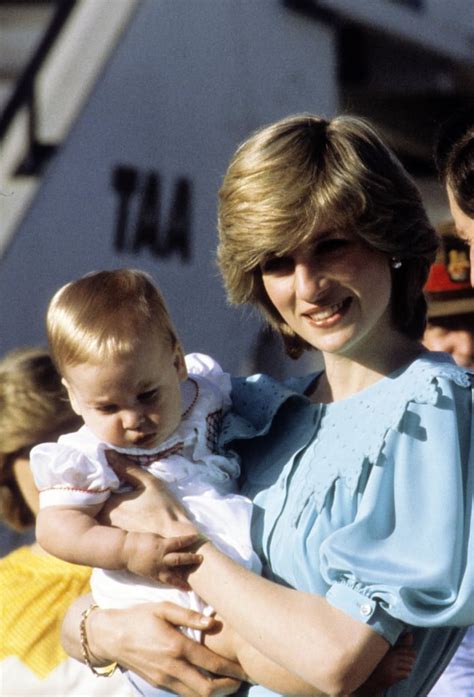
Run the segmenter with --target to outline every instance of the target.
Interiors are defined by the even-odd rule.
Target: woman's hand
[[[88,616],[87,627],[88,640],[92,655],[97,659],[97,666],[117,660],[121,666],[136,673],[152,685],[171,690],[184,697],[202,697],[232,694],[236,692],[245,675],[239,665],[219,656],[200,644],[185,636],[177,627],[183,626],[201,630],[212,630],[215,621],[198,613],[167,602],[138,605],[127,609],[97,609]],[[69,610],[63,625],[63,643],[69,654],[81,660],[79,634],[80,614],[90,601],[80,598]],[[209,671],[213,676],[204,675],[201,670]]]
[[[245,676],[240,666],[224,659],[186,636],[176,628],[180,625],[203,630],[212,627],[213,619],[204,617],[197,613],[164,601],[164,603],[139,605],[125,611],[121,610],[108,611],[109,615],[106,619],[96,611],[89,618],[97,623],[88,625],[94,638],[94,650],[100,655],[104,655],[102,646],[105,633],[111,634],[110,621],[115,612],[115,625],[119,614],[120,629],[115,628],[116,647],[109,659],[120,657],[119,663],[124,667],[138,674],[148,682],[155,686],[171,690],[184,697],[233,694],[238,688]],[[200,669],[208,671],[217,677],[210,677],[203,674]]]
[[[165,483],[161,481],[132,462],[126,456],[113,451],[107,451],[107,460],[121,481],[125,482],[134,489],[130,493],[116,494],[110,497],[103,507],[100,514],[100,522],[118,527],[128,531],[141,532],[152,532],[165,537],[194,534],[197,532],[180,502],[170,493]]]

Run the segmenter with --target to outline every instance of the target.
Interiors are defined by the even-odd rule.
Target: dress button
[[[360,606],[360,612],[363,616],[367,616],[371,614],[372,610],[371,605],[367,603]]]

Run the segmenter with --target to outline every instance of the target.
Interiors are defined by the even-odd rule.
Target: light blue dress
[[[447,354],[425,353],[411,364],[345,400],[328,404],[312,404],[304,394],[318,374],[282,385],[265,376],[236,379],[233,384],[234,413],[226,418],[221,441],[241,455],[243,467],[242,493],[254,499],[253,543],[263,562],[265,576],[291,587],[325,596],[330,603],[377,631],[392,644],[408,629],[414,631],[417,662],[411,677],[386,691],[389,697],[422,697],[428,693],[460,643],[467,625],[474,623],[474,526],[472,513],[474,466],[473,374],[457,366]],[[253,697],[275,694],[257,685],[248,692]]]

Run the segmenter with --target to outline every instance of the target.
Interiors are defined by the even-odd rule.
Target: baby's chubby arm
[[[95,518],[102,508],[102,503],[85,507],[63,506],[51,506],[40,509],[36,524],[36,534],[39,544],[48,552],[66,561],[83,565],[114,570],[127,570],[135,574],[148,577],[185,590],[190,589],[184,577],[186,569],[181,568],[199,564],[203,558],[199,555],[185,550],[199,541],[200,536],[194,532],[174,537],[164,538],[154,533],[142,532],[129,532],[116,527],[99,524]]]
[[[189,546],[197,542],[198,537],[183,508],[175,512],[174,521],[178,524],[168,539],[151,531],[127,531],[116,526],[100,523],[98,517],[108,496],[119,484],[119,479],[99,454],[88,451],[83,442],[84,434],[78,431],[61,438],[57,443],[43,443],[33,448],[30,454],[30,462],[36,485],[40,492],[40,510],[37,520],[36,532],[39,544],[50,553],[69,562],[112,570],[124,570],[188,590],[186,575],[190,565],[197,565],[201,559]],[[97,492],[103,493],[103,497],[98,497]]]

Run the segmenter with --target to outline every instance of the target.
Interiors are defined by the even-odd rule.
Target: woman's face
[[[352,232],[331,231],[317,233],[308,247],[299,249],[287,256],[269,256],[261,265],[263,284],[270,300],[290,328],[309,344],[325,353],[356,357],[385,343],[386,335],[392,332],[390,303],[391,291],[391,273],[387,256],[370,247]]]

